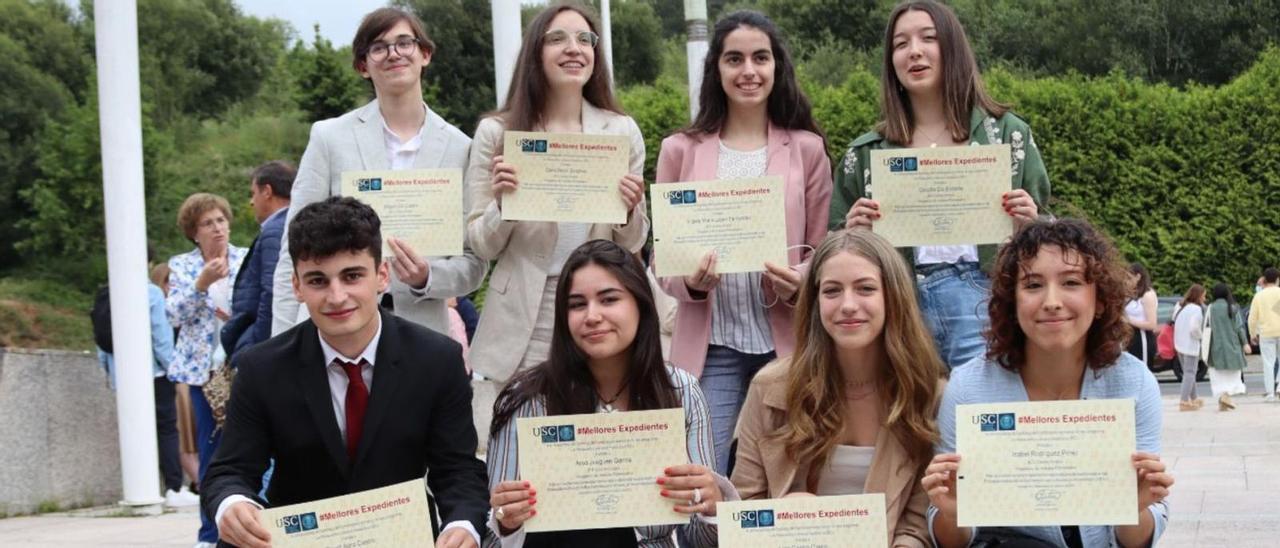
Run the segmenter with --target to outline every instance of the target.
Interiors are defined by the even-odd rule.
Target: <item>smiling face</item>
[[[593,32],[587,20],[580,14],[572,10],[564,10],[555,16],[550,22],[544,35],[541,56],[542,66],[546,80],[551,88],[581,91],[593,73],[595,66],[595,50],[592,44],[582,42],[579,38],[585,32],[589,33]],[[558,31],[564,31],[564,36]],[[552,37],[563,38],[558,40]]]
[[[1072,251],[1063,251],[1059,246],[1042,246],[1033,260],[1024,264],[1018,278],[1016,289],[1017,318],[1019,326],[1026,335],[1027,344],[1043,352],[1068,352],[1074,355],[1083,353],[1089,329],[1098,313],[1098,297],[1096,284],[1086,279],[1086,265],[1083,257]]]
[[[823,327],[831,337],[837,349],[846,351],[867,349],[880,341],[885,322],[885,305],[881,269],[866,258],[846,250],[833,255],[823,263],[818,274],[818,306]]]
[[[415,38],[413,30],[408,21],[401,20],[377,38],[374,43],[380,42],[388,47],[386,56],[376,61],[366,53],[361,76],[371,80],[378,96],[396,95],[417,90],[420,95],[422,72],[430,62],[431,54],[421,44],[407,55],[402,55],[395,46],[398,40]]]
[[[943,62],[937,30],[932,17],[927,12],[916,10],[907,10],[901,15],[895,24],[891,43],[893,67],[896,77],[903,87],[911,94],[934,93],[941,93]]]
[[[574,271],[567,301],[567,322],[570,333],[576,345],[592,362],[616,357],[628,351],[636,336],[640,314],[636,299],[611,272],[596,264],[588,264]]]
[[[723,51],[718,60],[721,83],[731,107],[761,107],[765,105],[773,88],[775,71],[775,61],[769,36],[761,30],[748,26],[740,26],[725,37]]]
[[[360,251],[343,251],[331,256],[296,261],[293,283],[296,299],[305,304],[318,330],[330,344],[336,347],[351,346],[362,348],[372,338],[378,327],[378,296],[388,288],[389,274],[386,263],[378,264],[367,250]]]

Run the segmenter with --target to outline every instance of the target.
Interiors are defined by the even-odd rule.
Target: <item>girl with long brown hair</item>
[[[910,0],[900,3],[890,14],[885,32],[881,87],[882,118],[874,130],[854,139],[836,172],[828,228],[871,228],[884,213],[873,198],[870,155],[872,150],[1004,144],[1011,146],[1011,188],[998,197],[1015,227],[1037,218],[1050,196],[1049,180],[1029,125],[986,92],[977,63],[960,22],[950,8],[934,0]],[[913,273],[920,303],[938,351],[949,369],[981,355],[985,345],[981,334],[988,321],[984,308],[990,284],[987,274],[996,253],[996,245],[956,245],[900,248]]]
[[[883,238],[868,231],[843,231],[828,236],[813,255],[810,275],[804,279],[796,309],[796,353],[766,366],[753,380],[737,428],[737,458],[731,479],[743,499],[807,495],[886,494],[890,546],[928,546],[929,535],[925,520],[928,500],[918,481],[938,436],[934,420],[943,369],[919,313],[908,269],[895,249]]]
[[[593,239],[614,240],[633,253],[639,251],[647,238],[648,223],[643,202],[644,141],[634,120],[623,113],[611,90],[610,71],[599,42],[599,25],[588,8],[574,4],[556,4],[543,9],[527,27],[505,104],[480,121],[472,144],[469,165],[464,177],[469,199],[467,238],[478,257],[495,262],[469,360],[474,369],[487,377],[505,381],[516,371],[544,361],[550,350],[555,285],[568,254],[583,243]],[[626,224],[503,221],[502,197],[520,187],[520,173],[503,159],[502,142],[506,130],[623,135],[630,140],[630,172],[619,180],[620,197],[629,212]]]

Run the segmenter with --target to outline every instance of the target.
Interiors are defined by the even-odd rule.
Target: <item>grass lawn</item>
[[[0,346],[81,350],[90,350],[94,348],[91,324],[87,313],[92,305],[92,292],[42,279],[33,279],[29,277],[0,277]]]

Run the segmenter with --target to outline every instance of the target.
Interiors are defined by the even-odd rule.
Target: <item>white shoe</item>
[[[1264,402],[1271,403],[1278,402],[1276,394],[1267,394],[1264,398]]]
[[[191,492],[184,486],[178,492],[171,489],[167,490],[165,494],[165,501],[164,505],[171,508],[179,508],[184,507],[197,506],[200,501],[198,496]]]

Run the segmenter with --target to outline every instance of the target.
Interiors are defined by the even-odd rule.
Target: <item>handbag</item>
[[[226,416],[226,407],[231,395],[231,388],[235,373],[234,369],[227,364],[224,364],[210,372],[210,377],[202,387],[204,395],[211,409],[211,413],[215,423],[215,432],[224,427]]]
[[[1211,316],[1211,305],[1207,310],[1200,340],[1200,349],[1199,356],[1201,360],[1208,364],[1210,353],[1212,330],[1210,322]]]

